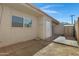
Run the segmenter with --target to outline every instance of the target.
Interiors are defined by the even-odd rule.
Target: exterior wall
[[[51,18],[44,15],[40,20],[40,17],[38,17],[39,21],[38,31],[39,29],[38,33],[40,38],[42,39],[46,39],[54,36],[54,34],[55,34],[59,35],[64,33],[64,29],[63,25],[57,24],[52,21],[54,19],[51,19]]]
[[[44,39],[44,29],[43,31],[44,27],[44,22],[43,17],[39,18],[41,17],[37,17],[38,21],[38,22],[37,26],[38,24],[37,28],[38,32],[37,31],[38,38],[43,39]]]
[[[73,34],[73,26],[64,26],[64,35],[67,36],[73,36],[74,32]]]
[[[12,8],[5,5],[0,5],[0,23],[1,21],[0,26],[0,47],[6,46],[12,44],[14,44],[20,42],[29,40],[34,39],[38,37],[42,39],[44,39],[48,38],[52,36],[52,20],[51,22],[52,19],[47,16],[43,15],[35,16],[39,14],[40,13],[36,14],[38,13],[34,14],[34,11],[33,13],[31,9],[30,12],[28,8],[27,7],[28,11],[27,9],[26,12],[22,10],[16,9],[18,8],[13,8],[12,6]],[[12,27],[12,16],[26,17],[27,19],[27,17],[32,19],[32,27],[26,28],[28,27]],[[48,25],[46,24],[49,23]]]
[[[52,30],[55,28],[52,28],[53,24],[52,23],[52,19],[44,15],[44,16],[40,18],[41,17],[37,17],[38,19],[39,24],[38,22],[39,26],[38,27],[38,37],[42,39],[46,39],[53,36],[54,31]]]
[[[54,33],[58,35],[63,35],[64,33],[64,25],[62,24],[57,24],[59,25],[54,25]]]
[[[27,41],[27,40],[35,39],[37,37],[37,28],[38,26],[37,26],[37,22],[39,21],[36,18],[36,17],[30,14],[27,14],[18,10],[12,9],[6,6],[3,7],[2,17],[1,17],[2,19],[1,19],[1,24],[0,24],[0,41],[1,43],[0,43],[0,47],[2,47],[2,46],[6,46],[6,45],[13,44],[18,42]],[[32,19],[32,27],[27,28],[27,27],[12,27],[12,18],[11,17],[14,15],[16,16],[28,17]],[[0,9],[1,10],[1,8]],[[0,6],[1,7],[1,6]]]
[[[75,29],[76,33],[75,34],[77,40],[79,43],[79,18],[75,25]]]

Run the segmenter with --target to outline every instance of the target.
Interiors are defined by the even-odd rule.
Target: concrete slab
[[[38,51],[38,52],[33,55],[35,56],[79,56],[79,48],[77,48],[65,45],[59,44],[53,42],[51,43],[42,49]]]
[[[79,47],[79,46],[76,40],[69,40],[64,37],[64,36],[60,36],[54,40],[53,41],[55,42],[64,44],[72,46]]]

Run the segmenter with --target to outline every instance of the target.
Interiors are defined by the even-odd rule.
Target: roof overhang
[[[2,3],[4,4],[0,4],[2,5],[10,7],[14,9],[19,10],[25,13],[31,14],[37,16],[44,16],[38,12],[27,4],[21,3]]]
[[[34,4],[28,3],[2,3],[2,4],[16,9],[20,10],[24,12],[26,12],[26,10],[31,11],[28,13],[30,13],[36,16],[42,16],[46,15],[47,17],[51,18],[54,23],[59,24],[59,21],[58,21],[54,18],[50,16],[44,12],[42,11],[38,8],[33,5]]]
[[[27,3],[27,5],[28,5],[33,8],[37,10],[40,14],[45,15],[48,17],[50,17],[54,23],[55,22],[57,24],[59,24],[59,21],[58,21],[54,18],[50,16],[38,8],[36,7],[32,4]]]

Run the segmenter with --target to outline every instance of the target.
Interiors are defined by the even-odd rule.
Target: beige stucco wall
[[[40,17],[38,17],[39,21],[39,24],[38,29],[39,29],[38,33],[40,38],[42,39],[46,39],[51,37],[55,35],[53,34],[59,34],[57,35],[65,33],[64,32],[64,30],[63,25],[59,24],[57,24],[51,20],[54,20],[52,19],[51,18],[44,15],[40,20]]]
[[[37,37],[37,26],[38,28],[37,23],[38,22],[37,17],[34,16],[30,14],[27,14],[18,10],[14,9],[12,9],[4,5],[3,8],[5,10],[3,10],[1,22],[0,27],[0,47],[7,45],[12,44],[19,42],[25,41],[29,40],[34,39]],[[32,27],[29,28],[25,27],[12,27],[11,23],[12,25],[12,18],[11,18],[13,15],[23,17],[27,17],[32,19]],[[1,7],[0,9],[1,11]],[[0,4],[0,6],[1,6],[1,5]]]
[[[0,5],[0,22],[1,20],[0,27],[0,47],[6,46],[12,44],[14,44],[20,42],[29,40],[34,39],[38,37],[42,39],[45,39],[52,36],[52,21],[50,20],[53,20],[49,17],[45,15],[41,15],[38,13],[37,13],[34,11],[28,8],[25,10],[23,10],[24,9],[17,7],[19,8],[14,8],[4,4],[2,5]],[[28,27],[12,27],[12,16],[18,16],[22,17],[31,18],[32,20],[32,27],[26,28]],[[50,26],[49,24],[50,28],[47,27],[46,22],[49,22]],[[22,9],[22,10],[18,10],[21,9]],[[50,34],[47,34],[48,33]]]
[[[44,15],[44,16],[40,18],[39,16],[38,19],[38,23],[39,21],[38,26],[39,24],[38,29],[38,37],[42,39],[44,39],[48,38],[52,36],[52,25],[53,25],[51,20],[52,19],[48,17]],[[49,26],[49,27],[48,28],[48,26]]]
[[[38,24],[37,29],[37,34],[40,39],[44,39],[43,35],[44,37],[43,27],[44,29],[44,22],[43,17],[37,17],[38,21],[38,22],[37,26]]]

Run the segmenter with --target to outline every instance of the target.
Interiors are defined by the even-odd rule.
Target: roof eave
[[[37,10],[47,16],[51,18],[53,22],[56,22],[54,23],[59,24],[59,21],[58,21],[54,18],[50,16],[46,13],[41,10],[33,5],[34,4],[28,3],[26,4],[33,8]]]

